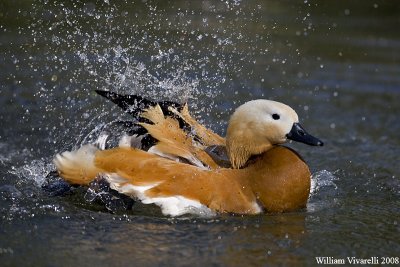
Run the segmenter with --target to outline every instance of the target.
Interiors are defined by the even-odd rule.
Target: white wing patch
[[[259,204],[256,202],[254,202],[253,205],[254,210],[256,214],[258,214],[262,212],[263,211]]]
[[[155,204],[161,208],[163,215],[178,216],[185,214],[193,214],[202,216],[207,217],[214,216],[216,212],[214,212],[206,206],[197,201],[193,200],[180,196],[173,196],[169,197],[145,198],[141,203],[148,204]]]
[[[206,206],[202,204],[198,201],[192,200],[181,196],[159,197],[151,198],[146,195],[146,191],[159,185],[161,183],[157,183],[141,186],[137,186],[132,184],[126,183],[126,179],[116,174],[108,174],[104,175],[105,179],[110,183],[110,187],[115,190],[122,194],[138,198],[143,204],[154,204],[160,207],[163,214],[171,216],[179,216],[185,214],[191,214],[198,215],[204,217],[210,217],[215,215],[215,212],[210,209]]]
[[[142,146],[141,142],[144,136],[144,135],[139,136],[139,135],[136,134],[131,136],[126,134],[124,134],[121,138],[119,142],[119,147],[130,147],[140,149],[142,148]]]
[[[146,191],[160,184],[156,183],[143,186],[136,186],[129,183],[128,184],[126,179],[116,174],[107,174],[103,176],[105,177],[105,178],[109,183],[111,188],[119,192],[119,193],[138,198],[138,199],[143,200],[145,197],[145,191]]]

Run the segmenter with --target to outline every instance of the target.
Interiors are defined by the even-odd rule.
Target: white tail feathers
[[[95,153],[99,150],[95,145],[89,144],[83,146],[77,150],[73,151],[67,151],[56,155],[53,161],[61,177],[70,183],[73,184],[87,185],[98,175],[100,171],[94,164]]]

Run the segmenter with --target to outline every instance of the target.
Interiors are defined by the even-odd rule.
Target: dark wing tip
[[[102,96],[106,98],[109,98],[112,93],[113,95],[113,92],[109,91],[99,90],[95,90],[95,91],[97,94]]]
[[[104,96],[111,91],[107,91],[95,89],[94,91],[98,94]]]
[[[126,112],[131,115],[135,118],[138,119],[140,114],[143,110],[149,106],[155,105],[155,103],[149,100],[145,99],[140,96],[136,95],[124,95],[120,94],[110,91],[99,90],[95,90],[96,93],[116,104]]]

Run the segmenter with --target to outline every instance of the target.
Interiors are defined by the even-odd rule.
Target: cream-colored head
[[[243,166],[252,155],[257,155],[266,151],[276,144],[280,144],[286,142],[289,137],[298,125],[297,135],[303,135],[308,138],[312,137],[298,124],[298,115],[292,108],[282,103],[274,101],[261,99],[247,102],[236,109],[229,122],[226,139],[227,151],[233,168],[239,168]],[[297,137],[296,141],[305,142]],[[322,145],[322,142],[319,143],[313,145]]]

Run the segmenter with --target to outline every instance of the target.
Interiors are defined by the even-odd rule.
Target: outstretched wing
[[[163,112],[159,105],[155,105],[157,106],[150,108],[143,112],[141,116],[152,123],[140,123],[148,132],[150,135],[158,141],[154,146],[149,149],[149,152],[168,158],[175,160],[186,161],[201,168],[216,168],[218,166],[210,156],[204,151],[205,146],[194,140],[193,136],[180,128],[178,122],[173,118],[164,116]]]
[[[225,146],[225,139],[197,122],[190,114],[187,104],[181,105],[181,104],[169,101],[155,102],[136,95],[122,95],[112,92],[96,90],[97,93],[110,100],[115,103],[129,114],[133,116],[140,126],[154,139],[154,145],[147,151],[163,157],[195,165],[201,168],[215,168],[219,166],[215,161],[214,157],[210,157],[209,152],[205,151],[207,147],[216,145],[221,146]]]

